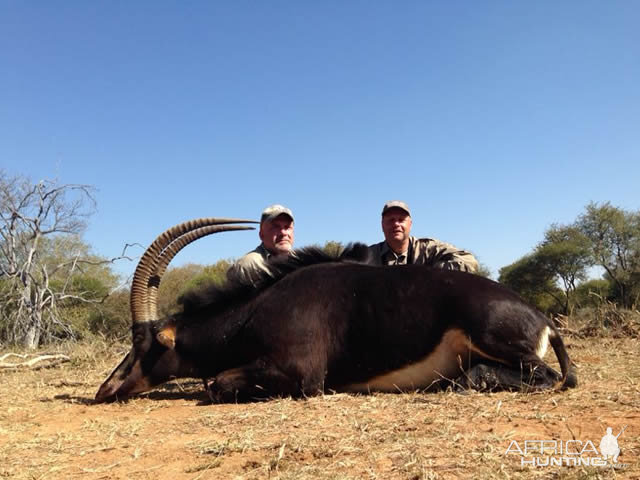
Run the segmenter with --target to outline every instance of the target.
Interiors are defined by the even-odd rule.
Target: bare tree
[[[95,263],[95,259],[86,258],[83,251],[68,251],[62,256],[47,255],[51,245],[69,236],[79,236],[86,227],[86,219],[95,211],[94,188],[88,185],[70,184],[61,184],[56,180],[44,180],[34,183],[24,176],[11,177],[0,170],[0,322],[4,339],[34,349],[40,344],[43,334],[54,325],[64,329],[65,325],[60,321],[56,307],[58,302],[70,298],[84,300],[83,292],[71,291],[70,280],[83,264]]]

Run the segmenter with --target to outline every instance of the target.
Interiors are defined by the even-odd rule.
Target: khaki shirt
[[[231,265],[227,271],[227,280],[246,284],[255,284],[261,278],[264,272],[268,272],[267,262],[272,255],[261,243],[257,248],[238,259],[235,263]]]
[[[450,244],[433,239],[427,238],[418,238],[411,236],[409,238],[409,247],[407,251],[399,255],[394,252],[385,241],[369,246],[372,257],[372,264],[382,265],[423,264],[438,268],[463,271],[473,273],[477,271],[478,263],[473,255]]]

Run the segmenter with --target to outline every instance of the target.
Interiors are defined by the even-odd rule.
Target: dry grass
[[[126,348],[98,344],[61,347],[58,352],[70,355],[72,362],[39,371],[6,371],[0,375],[0,478],[23,479],[225,479],[445,479],[462,478],[515,479],[546,478],[563,479],[640,478],[640,383],[639,340],[630,338],[567,339],[572,358],[579,366],[580,387],[572,391],[537,394],[502,393],[461,395],[448,392],[423,394],[327,395],[300,401],[285,399],[242,405],[208,405],[199,382],[180,381],[125,403],[94,405],[90,401],[100,383],[115,365]],[[511,440],[521,441],[536,439],[591,440],[597,446],[608,425],[616,432],[624,425],[629,425],[619,441],[622,451],[619,461],[628,466],[620,470],[591,467],[521,467],[518,455],[504,455]]]
[[[622,338],[626,337],[637,338],[640,336],[640,311],[621,309],[614,303],[604,300],[596,307],[581,309],[577,315],[570,317],[563,317],[561,323],[565,323],[571,334],[580,338],[593,337],[605,337]],[[574,328],[568,328],[570,326]]]

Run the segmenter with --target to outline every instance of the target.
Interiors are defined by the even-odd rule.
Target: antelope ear
[[[169,325],[161,330],[156,334],[156,338],[159,343],[166,347],[170,349],[174,349],[175,347],[176,328],[175,325]]]

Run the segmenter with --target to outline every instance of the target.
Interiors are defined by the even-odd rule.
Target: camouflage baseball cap
[[[411,213],[408,205],[404,202],[397,200],[392,200],[394,201],[389,201],[385,203],[382,211],[382,215],[384,215],[389,209],[394,208],[399,208],[403,210],[411,217]]]
[[[293,222],[294,218],[292,211],[288,208],[282,205],[275,204],[265,208],[262,213],[260,222],[269,221],[273,220],[280,215],[284,214],[290,217]]]

